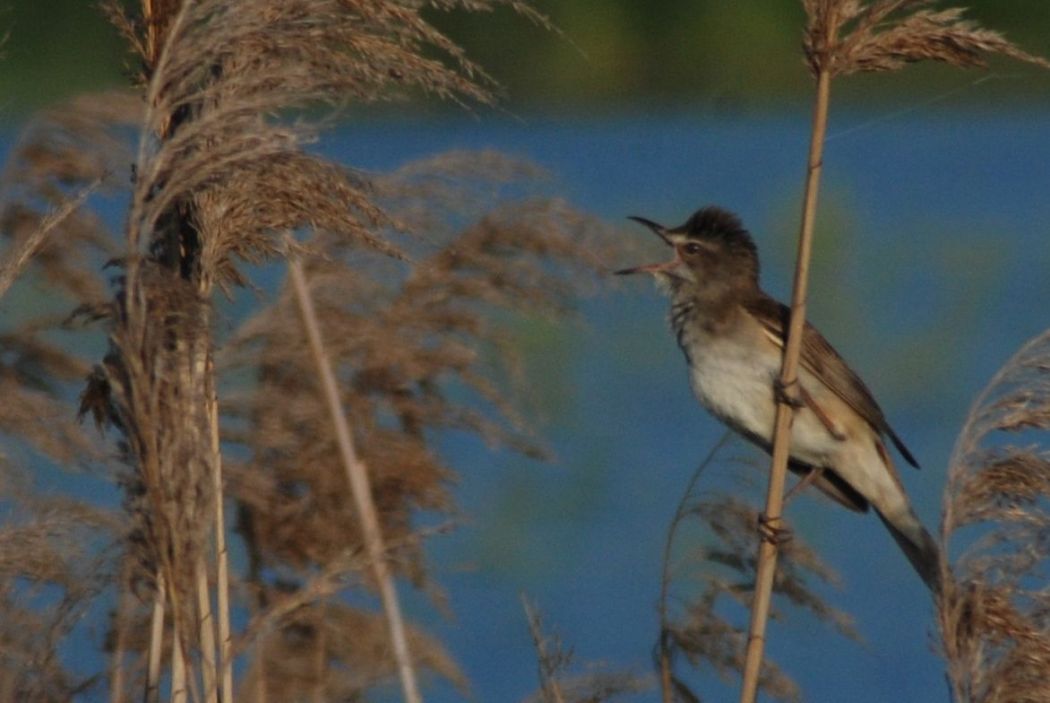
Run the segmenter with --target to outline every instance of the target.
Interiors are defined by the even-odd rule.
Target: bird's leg
[[[792,529],[782,525],[782,517],[771,517],[761,512],[758,517],[758,530],[763,540],[778,547],[791,541],[793,537]],[[796,410],[805,406],[804,400],[800,396],[803,391],[797,378],[786,384],[777,376],[773,381],[774,400],[778,403],[783,403]]]
[[[838,429],[829,416],[823,409],[804,388],[800,387],[800,391],[802,404],[813,412],[835,440],[842,441],[847,439],[846,435]]]
[[[804,392],[797,378],[788,383],[777,377],[773,382],[774,399],[779,403],[783,403],[796,410],[805,407],[805,402],[801,396]]]
[[[779,403],[785,403],[797,411],[803,408],[807,408],[811,410],[821,423],[836,440],[843,441],[847,438],[832,421],[830,417],[811,395],[799,382],[797,378],[786,385],[778,376],[773,383],[775,401]]]
[[[798,481],[784,496],[783,503],[786,506],[790,499],[797,495],[805,488],[811,484],[822,475],[825,467],[814,467],[801,478]]]
[[[790,542],[793,538],[793,533],[792,529],[781,524],[784,518],[780,517],[770,517],[764,513],[759,513],[758,518],[758,529],[763,541],[768,542],[777,547],[779,547]]]

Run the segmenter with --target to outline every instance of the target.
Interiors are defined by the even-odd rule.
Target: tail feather
[[[878,512],[880,518],[915,570],[934,594],[938,593],[941,585],[940,570],[940,550],[936,542],[911,510],[907,510],[891,516]]]

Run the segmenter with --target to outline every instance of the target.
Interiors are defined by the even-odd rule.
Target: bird
[[[764,450],[771,453],[776,404],[782,399],[795,399],[788,467],[801,478],[793,491],[810,484],[844,507],[862,514],[872,507],[918,574],[934,594],[939,590],[939,548],[912,508],[885,441],[890,440],[907,463],[917,468],[919,464],[889,423],[868,387],[818,330],[807,322],[804,327],[797,387],[789,394],[778,381],[790,310],[760,288],[758,247],[738,216],[717,206],[699,208],[683,225],[669,229],[643,217],[629,217],[655,233],[674,253],[669,261],[619,270],[618,275],[649,274],[670,300],[670,326],[687,363],[692,391],[701,404],[726,426]]]

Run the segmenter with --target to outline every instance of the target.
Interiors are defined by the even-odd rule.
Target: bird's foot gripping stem
[[[774,398],[776,402],[785,404],[796,410],[803,408],[805,404],[802,387],[797,378],[786,384],[781,378],[777,377],[773,382]]]
[[[780,547],[790,542],[793,538],[793,532],[791,528],[784,525],[782,517],[771,517],[763,513],[759,513],[758,518],[758,530],[763,541],[768,542],[776,547]]]

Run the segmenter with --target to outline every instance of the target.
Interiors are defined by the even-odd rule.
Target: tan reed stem
[[[386,560],[386,551],[376,508],[373,500],[367,468],[357,454],[340,399],[338,386],[324,344],[316,314],[300,261],[293,255],[289,261],[290,276],[308,340],[321,382],[321,386],[335,431],[337,441],[368,554],[379,589],[403,692],[406,703],[422,703],[405,631],[405,627],[392,574]]]
[[[787,397],[779,398],[775,420],[771,472],[764,515],[770,527],[775,527],[781,518],[790,445],[793,411],[790,399],[798,397],[797,376],[805,318],[810,261],[829,105],[831,74],[825,67],[818,74],[813,123],[793,291],[790,318],[779,381]],[[756,700],[778,553],[777,545],[773,540],[763,539],[759,546],[756,582],[752,605],[740,702],[752,703]]]
[[[218,703],[218,692],[216,674],[216,645],[214,625],[205,559],[202,554],[197,560],[195,567],[195,577],[197,596],[197,603],[200,653],[205,702],[210,703]]]
[[[218,661],[221,698],[222,703],[233,703],[234,699],[232,669],[232,643],[230,619],[228,561],[228,551],[225,538],[224,503],[222,468],[222,458],[220,444],[218,400],[215,385],[214,361],[209,354],[207,379],[208,389],[208,409],[211,440],[215,538],[216,558],[216,594],[218,617],[219,656]]]
[[[110,679],[110,703],[124,703],[126,699],[126,680],[124,660],[128,648],[129,612],[134,606],[130,588],[132,568],[130,559],[126,554],[122,561],[118,584],[117,606],[114,618],[115,640],[111,657],[112,667]]]
[[[151,625],[145,696],[145,703],[158,703],[163,634],[167,590],[163,570],[158,567],[155,588],[155,598],[151,618]]]
[[[182,634],[179,627],[179,617],[173,618],[172,633],[171,693],[170,698],[170,703],[186,703],[187,697],[187,678],[186,663],[184,654]]]

